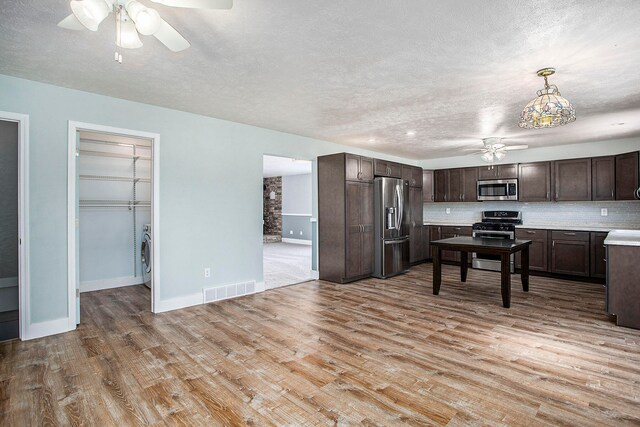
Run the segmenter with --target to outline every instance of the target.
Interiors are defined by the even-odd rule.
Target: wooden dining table
[[[460,251],[460,274],[461,282],[466,282],[468,271],[468,253],[475,253],[488,254],[500,256],[501,264],[501,291],[504,308],[509,308],[511,300],[511,255],[521,251],[521,279],[523,291],[528,292],[529,288],[529,251],[531,240],[511,239],[494,239],[459,236],[451,238],[443,239],[430,242],[433,249],[433,294],[438,295],[441,287],[442,261],[442,250]]]

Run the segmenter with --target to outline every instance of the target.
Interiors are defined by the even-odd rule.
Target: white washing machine
[[[151,224],[145,224],[144,227],[142,242],[141,247],[141,261],[143,277],[145,286],[151,287],[152,252],[152,239]]]

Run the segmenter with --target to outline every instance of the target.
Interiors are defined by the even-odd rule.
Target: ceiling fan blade
[[[205,9],[231,9],[233,5],[233,0],[152,0],[153,2],[161,4],[172,7],[192,8]]]
[[[506,146],[502,148],[505,150],[518,150],[530,148],[529,147],[528,145],[515,145],[513,146]]]
[[[58,23],[57,26],[62,28],[76,31],[80,30],[84,30],[86,27],[76,18],[74,14],[71,14],[65,18]]]
[[[157,39],[173,52],[178,52],[186,49],[190,47],[190,43],[176,30],[172,26],[162,19],[159,29],[153,34]]]

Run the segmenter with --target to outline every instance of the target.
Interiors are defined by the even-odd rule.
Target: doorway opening
[[[0,120],[0,260],[0,341],[10,340],[20,338],[19,283],[19,272],[20,268],[19,259],[19,193],[19,123],[15,121]]]
[[[266,155],[263,158],[263,268],[265,288],[270,289],[308,281],[312,279],[312,196],[312,161]]]
[[[153,312],[159,292],[157,249],[158,221],[158,150],[159,136],[155,134],[70,122],[69,129],[69,303],[70,330],[80,323],[80,302],[82,293],[111,289],[109,300],[117,299],[117,288],[128,286],[138,286],[138,291],[148,297],[149,306]]]

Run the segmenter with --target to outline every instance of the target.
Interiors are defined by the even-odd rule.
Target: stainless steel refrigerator
[[[409,267],[409,231],[408,210],[409,188],[408,183],[402,179],[379,177],[374,179],[374,240],[375,244],[374,255],[374,277],[387,278],[407,271]]]

